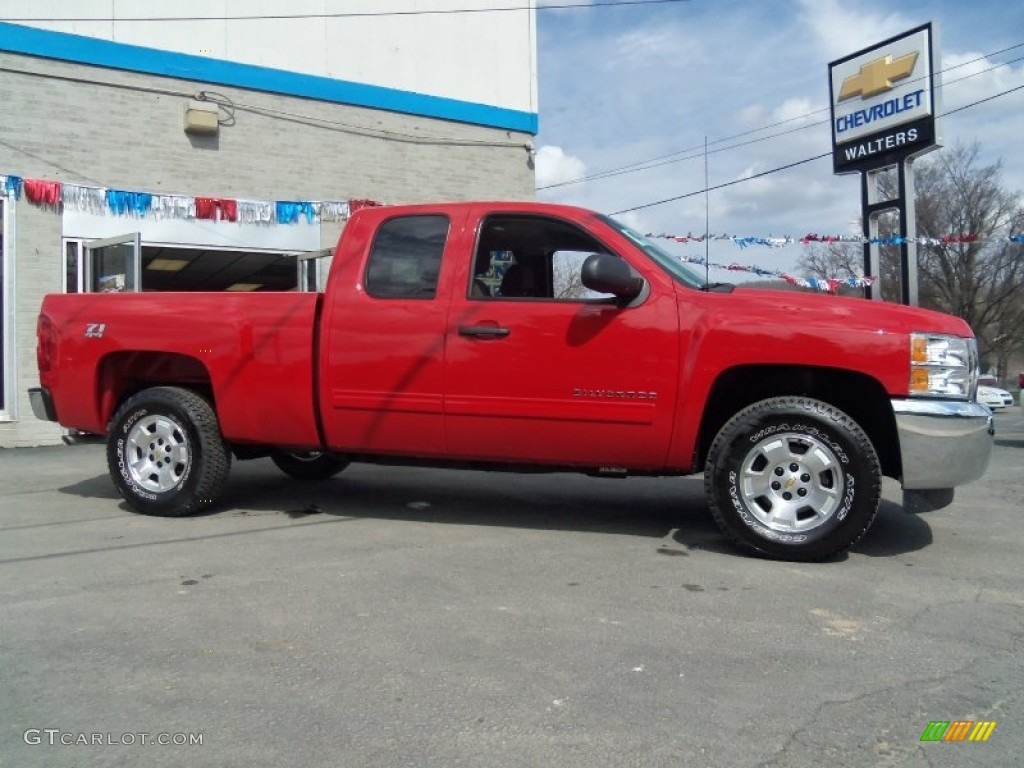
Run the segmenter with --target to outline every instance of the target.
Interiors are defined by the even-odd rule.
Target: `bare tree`
[[[863,274],[862,248],[860,244],[848,242],[834,242],[832,243],[814,243],[809,246],[807,251],[798,261],[798,267],[805,277],[822,277],[828,279],[842,279]]]
[[[861,244],[850,242],[833,242],[829,243],[814,243],[808,246],[808,250],[797,260],[797,270],[806,278],[822,278],[828,280],[843,280],[853,277],[864,277],[863,262],[863,248]],[[857,295],[862,294],[862,289],[843,286],[839,290],[840,294]]]
[[[981,164],[979,144],[952,146],[915,163],[915,194],[919,296],[920,305],[963,317],[978,337],[984,364],[996,366],[1001,377],[1006,375],[1010,358],[1024,351],[1024,245],[1009,240],[1010,234],[1019,234],[1024,226],[1024,213],[1019,196],[1002,187],[1001,161],[988,165]],[[799,264],[806,271],[819,271],[826,275],[863,262],[862,247],[846,248],[834,243],[832,249],[810,253]],[[881,246],[880,255],[882,298],[892,301],[899,301],[900,262],[898,246]],[[883,214],[878,225],[881,237],[900,235],[895,214]],[[894,172],[881,176],[880,186],[883,197],[895,197],[897,180]]]
[[[1005,189],[1001,177],[1001,161],[988,165],[981,164],[979,144],[958,144],[930,156],[915,166],[915,200],[917,221],[919,294],[921,305],[945,311],[965,319],[978,337],[984,362],[997,365],[1000,376],[1005,376],[1009,357],[1024,345],[1024,246],[1009,240],[1010,235],[1020,231],[1024,216],[1019,196]],[[890,176],[883,184],[892,186],[896,180]]]
[[[576,299],[586,297],[590,291],[582,284],[581,273],[581,265],[589,253],[580,253],[569,251],[559,251],[553,255],[552,267],[553,271],[553,293],[555,298]]]

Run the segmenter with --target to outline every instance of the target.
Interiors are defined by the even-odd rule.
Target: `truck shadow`
[[[894,557],[925,548],[933,543],[932,530],[923,516],[906,513],[898,503],[883,499],[880,505],[875,521],[863,539],[851,548],[851,552],[871,557]]]
[[[998,432],[994,440],[995,445],[1014,448],[1024,448],[1024,435],[1020,436],[1014,436],[1000,437]]]
[[[109,499],[121,500],[121,497],[114,486],[108,474],[101,475],[58,488],[59,492],[84,498]]]
[[[655,552],[669,556],[684,556],[695,549],[735,556],[738,552],[719,531],[709,512],[701,477],[605,479],[569,474],[520,474],[355,465],[330,481],[304,483],[281,477],[269,463],[253,462],[245,468],[245,481],[230,481],[222,507],[228,514],[277,513],[296,519],[319,515],[457,525],[476,525],[636,536],[659,540]],[[923,517],[906,514],[897,503],[884,499],[870,531],[851,551],[868,557],[893,557],[931,545],[932,531]],[[840,563],[847,554],[832,559]]]
[[[736,556],[738,552],[719,531],[708,510],[701,478],[632,478],[617,481],[570,474],[524,474],[354,465],[337,477],[322,482],[301,482],[284,476],[267,460],[236,464],[219,506],[198,516],[283,516],[296,521],[316,516],[467,526],[482,526],[567,531],[643,537],[655,540],[654,553],[666,556],[686,556],[696,550]],[[868,557],[893,557],[926,547],[932,542],[931,529],[921,517],[905,514],[898,504],[884,499],[872,529],[851,551]],[[114,500],[125,513],[132,513],[105,474],[57,489],[62,493],[82,497]],[[849,557],[843,554],[826,562],[841,562]]]

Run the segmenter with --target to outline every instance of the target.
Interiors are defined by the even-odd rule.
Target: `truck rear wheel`
[[[154,387],[135,394],[120,407],[114,417],[107,445],[108,467],[115,486],[131,507],[142,514],[165,516],[184,516],[214,505],[225,484],[230,466],[230,453],[220,433],[216,414],[208,401],[193,391],[175,387]]]
[[[327,479],[337,474],[346,468],[349,462],[336,454],[330,452],[314,451],[297,451],[291,452],[278,449],[271,454],[271,458],[277,467],[290,476],[300,480],[313,481]]]
[[[846,414],[822,401],[801,397],[779,397],[757,402],[740,411],[722,427],[712,444],[705,469],[705,486],[713,518],[728,538],[743,549],[757,555],[796,561],[821,560],[846,550],[866,533],[877,513],[881,490],[881,469],[874,447],[864,431]]]

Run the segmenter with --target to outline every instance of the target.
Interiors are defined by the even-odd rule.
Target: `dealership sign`
[[[937,99],[935,77],[937,60],[930,23],[829,64],[832,117],[833,163],[836,173],[865,171],[892,165],[906,158],[935,148],[939,143],[936,124]]]

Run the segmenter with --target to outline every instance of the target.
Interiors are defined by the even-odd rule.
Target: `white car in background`
[[[978,385],[977,401],[982,404],[986,405],[993,410],[1014,406],[1014,400],[1011,393],[1003,389],[986,385]]]

